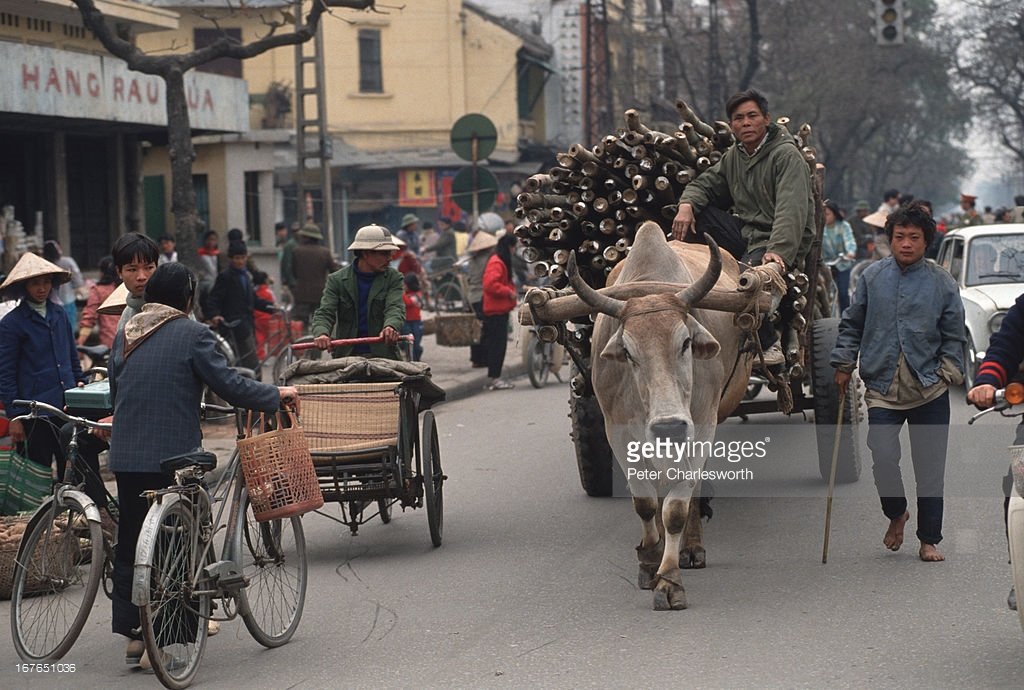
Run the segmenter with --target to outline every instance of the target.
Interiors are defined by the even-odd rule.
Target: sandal
[[[487,387],[488,390],[506,390],[514,388],[514,384],[511,383],[502,379],[497,379],[490,383]]]

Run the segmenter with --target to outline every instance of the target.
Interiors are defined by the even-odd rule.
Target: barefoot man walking
[[[892,255],[873,264],[863,273],[852,302],[843,314],[831,360],[837,385],[845,391],[860,356],[860,376],[865,384],[869,424],[868,445],[872,452],[874,479],[884,515],[891,521],[882,542],[892,552],[903,546],[905,524],[910,518],[900,468],[901,449],[899,435],[904,423],[908,425],[917,492],[919,555],[922,561],[941,561],[945,559],[935,546],[942,540],[944,474],[950,412],[948,386],[961,384],[965,341],[964,311],[956,283],[947,271],[925,260],[924,254],[935,233],[935,222],[924,207],[915,202],[894,211],[887,219],[885,230],[892,248]]]

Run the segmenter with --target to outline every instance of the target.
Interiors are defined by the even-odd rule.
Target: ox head
[[[601,359],[623,364],[622,377],[631,377],[639,394],[637,413],[646,415],[646,440],[667,439],[680,442],[693,437],[693,425],[691,411],[694,377],[694,361],[715,358],[720,350],[719,342],[691,315],[692,307],[709,292],[718,280],[722,266],[720,251],[711,238],[706,239],[711,253],[709,264],[700,278],[681,291],[620,300],[595,291],[581,279],[572,255],[568,265],[570,281],[580,299],[593,309],[618,321],[613,334],[598,355]],[[717,399],[719,391],[711,393]]]

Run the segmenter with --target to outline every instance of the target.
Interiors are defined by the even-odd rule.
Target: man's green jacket
[[[709,206],[731,210],[743,222],[742,233],[748,244],[747,253],[763,248],[782,257],[790,268],[806,256],[814,235],[814,215],[809,168],[792,135],[773,122],[768,128],[767,140],[753,156],[748,156],[738,143],[729,148],[718,163],[699,175],[685,187],[679,202],[691,203],[696,215]]]
[[[311,332],[313,336],[329,335],[334,339],[358,338],[358,302],[359,294],[354,264],[333,273],[328,276],[321,301],[311,320]],[[389,267],[374,278],[368,297],[368,336],[378,336],[385,326],[390,326],[400,333],[405,323],[405,307],[403,299],[403,278],[399,272]],[[370,356],[394,359],[401,359],[397,346],[381,343],[370,346]],[[351,355],[352,346],[334,348],[332,353],[335,358]]]

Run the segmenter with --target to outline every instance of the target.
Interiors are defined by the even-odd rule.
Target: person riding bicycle
[[[335,347],[332,354],[334,358],[352,355],[378,357],[397,360],[401,358],[397,345],[405,320],[403,276],[389,265],[392,255],[398,248],[390,231],[380,225],[368,225],[359,229],[348,249],[355,254],[354,263],[329,275],[319,306],[313,316],[311,330],[316,346],[323,351],[330,348],[331,336],[342,339],[378,336],[383,337],[383,342],[378,344]]]
[[[981,410],[993,406],[995,392],[1015,380],[1024,380],[1020,370],[1024,362],[1024,295],[1022,293],[1008,310],[998,331],[992,335],[983,361],[979,368],[974,387],[967,394],[967,400]],[[1013,484],[1013,473],[1009,470],[1003,481],[1004,505],[1004,524],[1006,523],[1009,501]],[[1024,419],[1016,428],[1014,445],[1024,445]],[[1007,602],[1010,609],[1017,610],[1016,591],[1011,587]]]
[[[205,385],[231,405],[274,413],[286,398],[299,402],[295,387],[277,387],[248,379],[229,367],[217,348],[213,334],[205,325],[187,318],[196,297],[197,281],[191,270],[179,262],[159,265],[145,286],[145,304],[116,337],[110,360],[109,377],[114,413],[110,444],[109,466],[115,475],[119,497],[120,517],[113,576],[112,632],[129,637],[125,663],[140,663],[143,647],[138,629],[140,624],[138,608],[132,603],[132,580],[137,540],[149,506],[142,492],[164,488],[172,484],[175,478],[160,471],[160,461],[201,447],[200,405]]]

